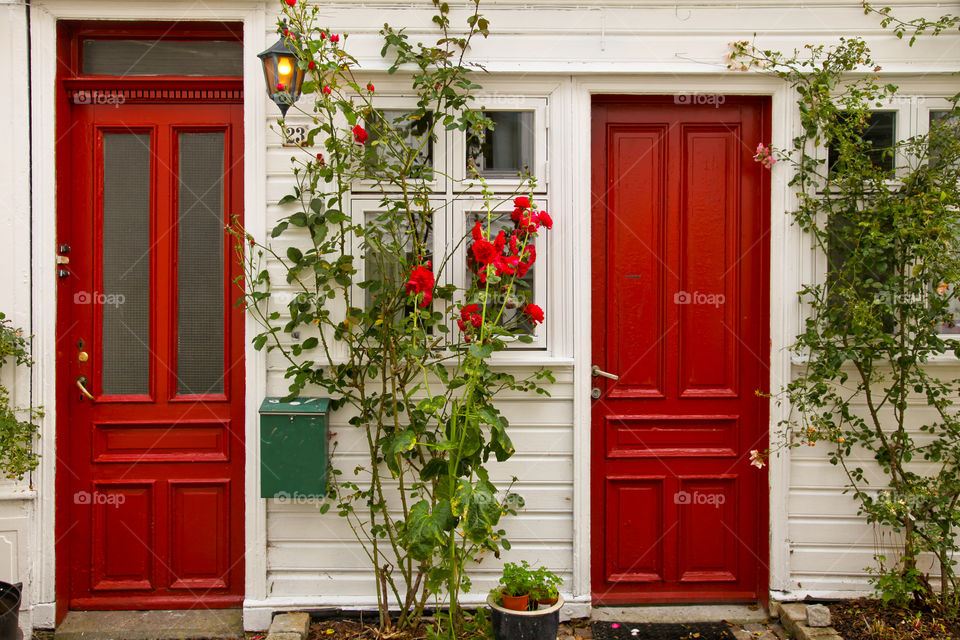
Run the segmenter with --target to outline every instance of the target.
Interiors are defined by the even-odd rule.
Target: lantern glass
[[[304,70],[298,67],[295,53],[288,48],[283,37],[273,45],[258,56],[262,61],[267,91],[268,95],[278,106],[284,116],[289,107],[299,99],[305,74]]]

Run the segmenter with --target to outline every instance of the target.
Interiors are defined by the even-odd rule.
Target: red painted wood
[[[225,394],[177,399],[175,386],[177,213],[176,136],[179,131],[222,131],[226,134],[224,216],[242,215],[242,106],[237,104],[87,105],[70,103],[60,114],[69,123],[58,146],[58,243],[70,245],[69,277],[58,281],[58,423],[57,520],[58,616],[66,609],[229,607],[241,604],[244,591],[244,408],[243,311],[233,305],[240,292],[233,280],[242,274],[233,259],[232,239],[224,232],[223,290],[225,314]],[[102,291],[102,136],[104,132],[151,132],[151,144],[150,301],[150,387],[147,395],[104,396],[101,389],[102,349],[100,305],[75,303],[77,293]],[[73,384],[79,375],[87,377],[94,402],[83,397]],[[81,349],[90,355],[87,362],[77,360]]]
[[[769,175],[752,159],[757,144],[770,136],[766,100],[728,96],[721,105],[677,105],[672,97],[596,97],[593,109],[592,137],[593,362],[621,379],[594,378],[603,395],[592,407],[592,587],[594,604],[665,602],[754,601],[765,596],[768,571],[766,473],[749,465],[749,450],[767,448],[767,401],[755,393],[768,391]]]

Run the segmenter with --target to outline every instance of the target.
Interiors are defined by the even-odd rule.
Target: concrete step
[[[70,611],[54,634],[54,640],[186,640],[202,638],[212,640],[243,640],[242,610],[238,609],[202,610],[109,611]]]
[[[766,622],[768,618],[767,612],[760,606],[713,604],[711,605],[674,605],[664,606],[660,605],[617,607],[605,606],[592,608],[592,619],[596,620],[616,622],[656,623],[715,622],[723,621],[741,623],[759,623]]]

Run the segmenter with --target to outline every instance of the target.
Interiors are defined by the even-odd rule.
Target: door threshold
[[[70,611],[55,631],[53,640],[181,640],[187,638],[201,638],[212,640],[243,640],[242,609],[197,609],[190,610],[112,611]]]
[[[768,612],[761,605],[733,604],[684,604],[680,605],[597,606],[592,607],[591,618],[598,621],[645,623],[675,623],[708,622],[759,623],[768,621]]]

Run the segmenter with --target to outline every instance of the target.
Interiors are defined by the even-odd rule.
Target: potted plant
[[[522,561],[521,564],[509,563],[505,565],[498,589],[499,600],[504,608],[514,611],[526,611],[529,607],[532,593],[537,586],[536,571],[532,569],[527,561]]]
[[[487,599],[487,603],[490,608],[494,640],[556,640],[559,626],[559,613],[564,601],[556,592],[556,588],[560,583],[560,578],[545,569],[533,569],[525,560],[519,564],[507,563],[500,581],[501,586],[494,590]],[[542,599],[549,599],[555,595],[556,599],[553,604],[544,608],[537,609],[535,605],[529,610],[530,602],[536,603]],[[525,606],[514,605],[510,594],[522,592],[520,600]]]
[[[562,583],[562,579],[554,573],[544,567],[540,567],[534,571],[534,586],[531,592],[531,600],[535,601],[541,606],[550,607],[557,603],[559,597],[558,588]]]

